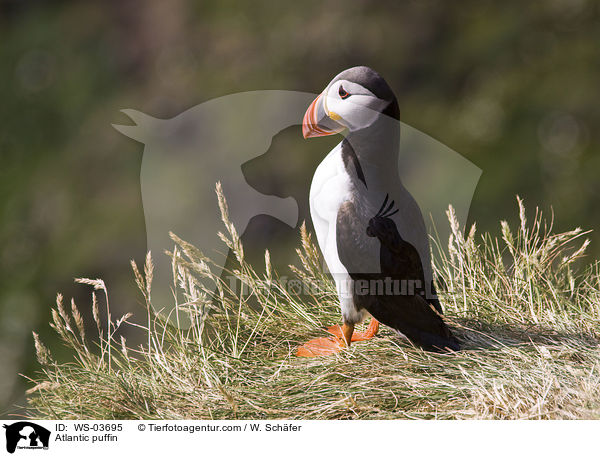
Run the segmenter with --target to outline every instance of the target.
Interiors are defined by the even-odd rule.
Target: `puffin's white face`
[[[305,138],[335,134],[345,129],[354,131],[366,128],[373,124],[390,102],[379,98],[362,85],[344,79],[340,79],[333,82],[316,98],[306,111],[303,122],[303,134]]]
[[[344,80],[339,80],[334,82],[324,90],[323,99],[324,110],[329,118],[342,125],[352,131],[358,130],[369,127],[379,116],[389,102],[381,99],[376,96],[370,91],[359,84]]]

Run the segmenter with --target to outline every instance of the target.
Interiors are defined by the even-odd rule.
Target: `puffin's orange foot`
[[[379,328],[379,322],[373,318],[372,318],[366,330],[362,332],[353,332],[351,338],[351,342],[364,341],[372,339],[377,333]],[[342,337],[342,329],[340,325],[335,325],[327,328],[327,332],[328,332],[341,339]]]
[[[304,357],[314,357],[331,355],[337,353],[346,348],[346,344],[341,338],[335,337],[323,337],[311,340],[298,348],[295,356]]]

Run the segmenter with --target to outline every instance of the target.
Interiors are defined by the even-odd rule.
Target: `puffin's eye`
[[[343,87],[343,86],[340,85],[339,90],[338,92],[341,99],[345,99],[349,97],[350,95],[350,93],[346,92]]]

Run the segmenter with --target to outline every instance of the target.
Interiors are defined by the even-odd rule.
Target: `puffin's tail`
[[[414,343],[429,351],[442,352],[461,350],[458,341],[440,315],[434,310],[433,306],[420,296],[414,296],[379,296],[374,306],[365,306],[371,315],[380,322],[400,332]]]
[[[424,349],[430,351],[437,352],[460,351],[460,344],[454,335],[448,330],[447,336],[442,336],[409,328],[403,330],[396,330],[406,336],[410,340],[420,346]]]

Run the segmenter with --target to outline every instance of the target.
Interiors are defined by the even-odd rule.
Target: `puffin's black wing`
[[[443,314],[442,308],[432,284],[425,281],[425,279],[421,257],[415,247],[401,238],[395,225],[393,220],[379,217],[373,217],[369,224],[368,230],[372,231],[372,235],[377,237],[381,243],[380,256],[381,271],[387,275],[399,277],[401,280],[410,281],[414,284],[416,290],[428,303],[432,305],[438,313]],[[431,286],[430,293],[427,293],[427,286]]]
[[[377,320],[401,332],[412,341],[426,349],[437,351],[448,349],[459,350],[459,344],[431,303],[418,293],[418,288],[411,287],[411,282],[419,281],[424,284],[424,274],[419,254],[413,246],[402,239],[392,219],[379,216],[373,217],[366,228],[360,221],[354,203],[348,201],[341,206],[337,218],[337,245],[339,258],[355,282],[375,284],[391,280],[396,285],[391,287],[369,288],[368,293],[364,293],[364,286],[358,294],[356,286],[353,297],[356,308],[364,308]],[[369,269],[369,259],[376,256],[366,248],[369,236],[377,238],[380,246],[379,269]]]

